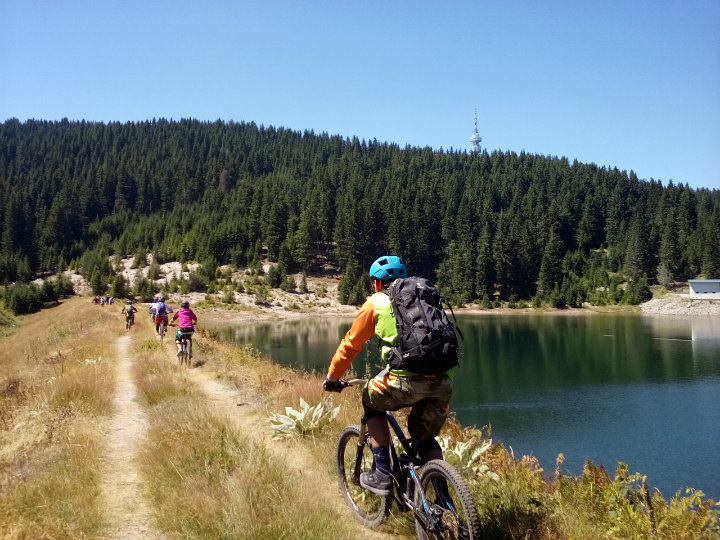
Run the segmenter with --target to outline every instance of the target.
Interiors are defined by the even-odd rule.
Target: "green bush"
[[[265,278],[266,283],[272,288],[279,288],[282,282],[282,278],[281,273],[276,266],[270,266]]]
[[[286,276],[285,279],[280,286],[281,289],[286,292],[293,292],[296,290],[297,286],[296,282],[292,276]]]
[[[38,311],[42,308],[43,304],[39,288],[33,284],[17,283],[7,288],[5,292],[5,301],[7,306],[15,315],[19,315],[33,313]]]

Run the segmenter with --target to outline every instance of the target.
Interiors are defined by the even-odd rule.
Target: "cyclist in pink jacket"
[[[176,332],[175,339],[178,350],[177,355],[181,355],[181,339],[183,336],[190,341],[190,357],[192,357],[192,335],[194,332],[194,324],[197,324],[197,317],[189,307],[189,303],[186,299],[181,302],[181,308],[174,313],[171,323],[173,323],[178,319],[178,331]]]

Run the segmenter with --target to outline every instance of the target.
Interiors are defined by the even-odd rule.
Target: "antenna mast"
[[[475,153],[479,153],[481,149],[479,143],[482,142],[482,138],[479,135],[477,128],[477,109],[476,107],[474,118],[474,130],[472,135],[469,139],[472,145],[471,152]]]

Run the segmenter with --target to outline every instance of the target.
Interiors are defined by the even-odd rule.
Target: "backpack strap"
[[[451,305],[441,296],[440,299],[441,303],[444,303],[449,309],[451,313],[454,322],[454,326],[460,336],[460,337],[464,342],[464,337],[459,327]]]

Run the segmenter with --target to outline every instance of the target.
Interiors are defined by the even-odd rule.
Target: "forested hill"
[[[20,121],[13,119],[0,124],[0,224],[1,230],[0,281],[21,281],[74,264],[89,272],[90,253],[101,256],[152,252],[160,260],[198,261],[210,269],[226,263],[256,266],[263,248],[284,272],[310,271],[318,254],[344,271],[346,283],[362,283],[362,273],[379,254],[401,253],[412,273],[435,277],[445,295],[462,302],[485,298],[559,300],[572,304],[588,299],[596,303],[621,301],[624,288],[618,284],[720,277],[720,192],[639,180],[634,174],[554,157],[504,152],[474,154],[409,147],[241,123],[155,120],[137,123],[111,123]]]

